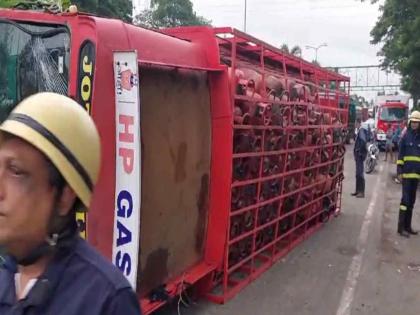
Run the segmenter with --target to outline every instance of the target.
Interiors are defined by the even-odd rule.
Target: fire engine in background
[[[388,130],[389,126],[395,130],[399,125],[402,131],[408,117],[409,106],[409,102],[410,96],[402,95],[385,95],[383,96],[379,96],[376,98],[374,111],[375,113],[375,130],[376,140],[380,148],[383,149],[385,148],[386,138],[386,133]]]
[[[159,32],[144,29],[118,21],[73,12],[56,14],[45,12],[0,9],[0,119],[4,119],[20,100],[39,91],[53,91],[73,97],[91,114],[98,127],[102,143],[101,175],[94,194],[88,218],[77,214],[84,237],[117,265],[137,291],[144,312],[148,314],[192,286],[212,301],[225,302],[298,244],[321,227],[341,209],[345,130],[347,126],[350,83],[349,78],[323,69],[231,28],[194,27],[170,29]]]

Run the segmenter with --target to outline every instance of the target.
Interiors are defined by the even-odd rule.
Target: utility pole
[[[244,32],[246,32],[247,24],[247,0],[244,0]]]
[[[324,43],[320,45],[316,47],[315,47],[308,45],[305,46],[306,49],[314,49],[315,51],[315,60],[317,63],[318,55],[318,50],[323,47],[327,47],[328,46],[327,43]]]

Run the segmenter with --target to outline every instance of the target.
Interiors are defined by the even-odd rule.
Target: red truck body
[[[379,107],[377,129],[380,130],[384,131],[385,134],[388,130],[388,126],[391,125],[392,128],[395,128],[399,126],[404,129],[404,123],[407,119],[408,111],[408,105],[401,103],[396,102],[394,103],[390,103],[384,104]],[[385,119],[380,118],[383,117],[385,111],[393,111],[394,109],[399,111],[403,113],[403,116],[393,118]]]
[[[115,194],[115,166],[121,156],[116,152],[115,81],[114,83],[113,54],[115,51],[137,51],[140,79],[142,192],[134,192],[142,198],[141,209],[139,266],[131,266],[138,271],[137,290],[143,309],[147,314],[159,308],[167,300],[159,298],[159,292],[172,298],[188,287],[195,284],[197,291],[218,302],[226,301],[321,225],[325,221],[322,203],[328,197],[331,203],[328,207],[340,210],[343,155],[340,132],[347,124],[349,78],[317,67],[296,57],[284,54],[277,49],[253,37],[230,28],[191,27],[156,32],[129,25],[117,20],[96,17],[82,14],[59,14],[0,9],[0,22],[67,27],[69,37],[68,94],[89,111],[96,123],[102,140],[101,174],[94,196],[91,209],[86,219],[79,213],[80,223],[87,225],[83,236],[105,256],[113,260],[114,218],[116,214]],[[235,142],[241,130],[256,130],[264,144],[270,132],[284,135],[285,146],[269,152],[261,147],[259,152],[235,152]],[[256,224],[236,240],[229,238],[236,217],[249,211],[254,216],[266,205],[275,205],[280,210],[272,218],[259,227]],[[253,204],[237,211],[231,207],[235,187],[254,185],[259,188]],[[295,178],[297,186],[292,191],[278,190],[277,195],[263,201],[261,196],[266,180],[280,179],[286,181]],[[235,179],[235,168],[241,159],[255,158],[259,167],[255,178],[247,178],[245,181]],[[244,123],[245,118],[236,112],[240,104],[253,103],[258,109],[263,107],[262,122]],[[279,234],[265,242],[263,250],[257,248],[259,234],[275,227],[276,232],[286,219],[294,222],[284,236]],[[235,258],[235,267],[229,262],[233,251],[244,238],[253,240],[252,251],[242,262]],[[308,207],[301,204],[292,206],[290,214],[282,213],[280,203],[309,192]],[[275,174],[267,175],[262,170],[264,157],[277,156],[283,169]],[[259,74],[262,84],[258,101],[255,93],[256,82],[251,80],[250,74],[238,74],[237,69],[251,69]],[[296,124],[274,124],[275,114],[268,116],[267,103],[271,108],[280,108],[285,121],[296,119]],[[275,93],[266,89],[269,74],[284,89],[284,98],[276,99]],[[251,81],[254,83],[254,93],[239,95],[235,92],[244,80],[247,90]],[[244,282],[233,279],[239,269],[246,274]],[[300,157],[302,163],[291,166],[285,160]],[[305,137],[301,145],[292,147],[295,138]],[[222,286],[222,295],[210,291],[217,286]],[[257,269],[257,263],[264,254],[267,260]],[[318,165],[310,162],[311,157],[319,157]],[[309,191],[320,188],[317,197]],[[337,89],[326,88],[333,81]]]

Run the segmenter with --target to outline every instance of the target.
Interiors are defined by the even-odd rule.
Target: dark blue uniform
[[[400,206],[400,210],[403,214],[404,218],[404,228],[411,231],[411,224],[413,209],[416,198],[416,194],[419,178],[420,180],[420,133],[409,128],[404,136],[401,140],[399,148],[399,155],[397,163],[397,173],[403,177],[402,186],[403,190],[402,194],[402,198]]]
[[[14,278],[14,273],[6,268],[0,268],[0,315],[137,315],[141,314],[137,297],[127,281],[117,268],[97,253],[92,247],[79,237],[75,237],[71,245],[65,250],[59,250],[45,272],[38,280],[25,299],[16,302],[16,294]]]
[[[367,144],[369,135],[367,130],[363,128],[359,128],[355,142],[354,147],[354,156],[356,164],[356,193],[364,193],[365,189],[364,170],[364,162],[367,156]]]

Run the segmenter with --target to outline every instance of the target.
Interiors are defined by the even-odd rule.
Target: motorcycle
[[[372,173],[374,171],[379,159],[379,149],[375,142],[368,146],[368,152],[367,157],[365,161],[365,172],[368,174]]]

